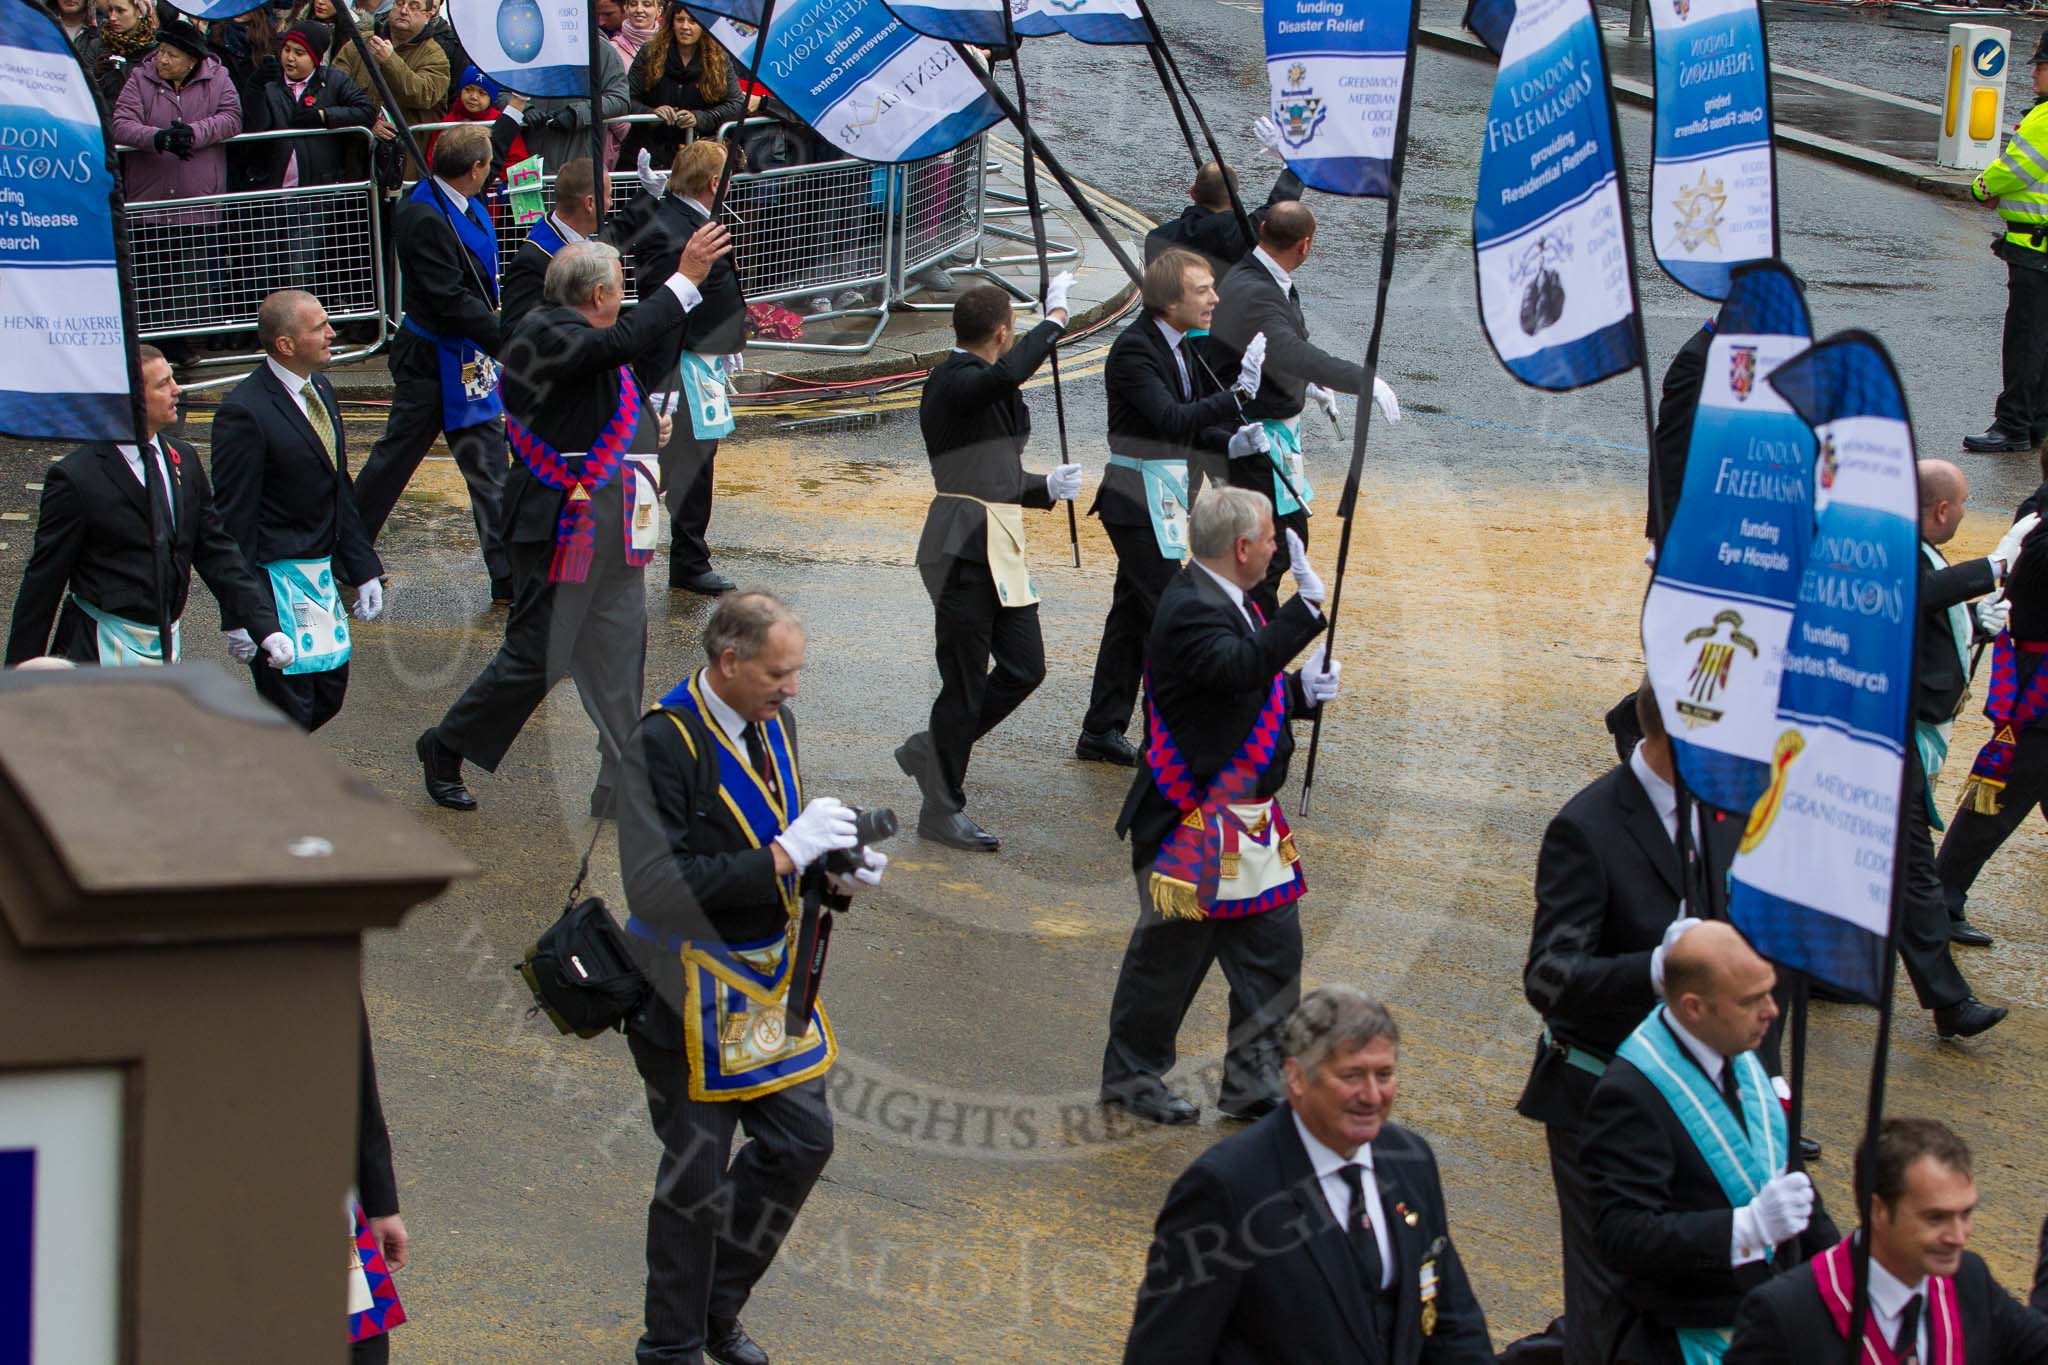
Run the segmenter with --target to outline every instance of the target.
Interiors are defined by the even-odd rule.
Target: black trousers
[[[346,662],[334,669],[323,672],[289,675],[272,668],[260,655],[249,664],[256,693],[284,713],[295,725],[309,733],[319,729],[336,715],[341,708],[346,694],[349,666]]]
[[[591,498],[596,520],[593,561],[583,584],[548,582],[554,542],[515,542],[512,547],[514,594],[502,647],[437,725],[439,743],[488,771],[494,772],[529,718],[564,675],[573,677],[585,710],[597,728],[601,761],[598,785],[617,788],[618,760],[640,719],[646,640],[644,570],[624,564],[622,491],[616,482]]]
[[[1160,595],[1181,565],[1161,555],[1151,525],[1130,526],[1104,523],[1118,559],[1110,609],[1106,619],[1094,671],[1090,702],[1083,726],[1089,733],[1126,732],[1138,694],[1149,633]]]
[[[988,565],[980,560],[954,559],[919,566],[935,612],[935,654],[942,685],[930,711],[929,730],[937,787],[954,811],[965,807],[964,778],[974,744],[1004,720],[1042,683],[1046,671],[1038,605],[1002,607]]]
[[[672,586],[712,570],[707,538],[712,506],[715,459],[719,442],[698,440],[690,433],[688,413],[678,411],[676,429],[659,462],[667,509],[671,518],[672,542],[669,555],[669,581]]]
[[[1114,993],[1103,1065],[1102,1089],[1106,1095],[1130,1093],[1158,1084],[1175,1063],[1177,1032],[1212,963],[1219,963],[1229,984],[1229,1027],[1219,1101],[1225,1108],[1238,1108],[1261,1099],[1284,1099],[1279,1032],[1299,1000],[1302,945],[1297,905],[1234,919],[1167,920],[1153,907],[1148,890],[1149,866],[1136,875],[1139,915],[1124,955]]]
[[[1952,918],[1963,918],[1970,888],[1988,860],[2048,794],[2048,731],[2029,729],[2020,732],[2006,786],[1998,795],[2000,813],[1986,816],[1965,805],[1951,819],[1936,860],[1946,910]]]
[[[390,1358],[390,1337],[387,1332],[351,1344],[350,1365],[386,1365]]]
[[[2002,352],[2003,388],[1995,404],[1994,425],[2005,431],[2023,435],[2038,445],[2048,434],[2048,271],[2008,262],[2008,306],[2004,321]]]
[[[629,1030],[629,1046],[645,1085],[654,1131],[664,1145],[648,1215],[645,1329],[637,1347],[636,1362],[702,1362],[707,1319],[738,1319],[756,1283],[767,1270],[833,1151],[833,1130],[824,1076],[753,1100],[701,1101],[689,1099],[687,1061],[679,1052],[656,1046]],[[749,1140],[735,1158],[730,1153],[735,1130],[743,1125]]]
[[[1604,1350],[1602,1322],[1609,1302],[1619,1302],[1618,1281],[1601,1257],[1596,1232],[1596,1206],[1594,1192],[1577,1159],[1584,1136],[1582,1120],[1566,1125],[1546,1125],[1545,1132],[1559,1211],[1563,1258],[1564,1309],[1563,1358],[1567,1365],[1597,1365],[1609,1358]]]
[[[1907,744],[1906,851],[1897,935],[1899,952],[1921,1008],[1933,1010],[1960,1004],[1970,996],[1970,987],[1953,961],[1950,939],[1950,920],[1941,878],[1937,871],[1926,802],[1926,779],[1916,746]]]
[[[1276,550],[1261,583],[1246,595],[1257,605],[1267,620],[1272,618],[1279,606],[1279,586],[1290,565],[1285,534],[1288,529],[1294,530],[1306,548],[1309,541],[1309,515],[1305,510],[1298,510],[1278,517],[1275,524]],[[1333,590],[1335,585],[1332,581],[1328,586]]]
[[[354,479],[355,504],[373,543],[435,438],[444,434],[438,356],[435,346],[410,332],[401,331],[392,344],[390,364],[394,399],[386,428]],[[511,561],[500,534],[502,494],[509,462],[502,421],[495,420],[444,433],[466,484],[483,559],[493,584],[502,584],[512,577]]]

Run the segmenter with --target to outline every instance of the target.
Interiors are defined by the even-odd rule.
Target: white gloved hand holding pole
[[[374,577],[356,586],[356,599],[351,612],[359,621],[375,620],[382,612],[384,605],[384,594],[381,580]]]
[[[1083,467],[1076,463],[1057,465],[1046,477],[1046,485],[1049,496],[1055,502],[1077,498],[1082,486]]]
[[[1779,1174],[1766,1183],[1750,1203],[1734,1211],[1731,1264],[1742,1264],[1762,1257],[1769,1249],[1800,1235],[1809,1226],[1815,1202],[1815,1193],[1809,1176],[1804,1171],[1787,1171]]]
[[[850,897],[856,894],[861,888],[879,886],[889,861],[887,855],[872,848],[862,849],[863,864],[848,876],[830,874],[827,878],[828,888],[836,895]]]
[[[224,632],[229,653],[237,662],[246,663],[253,661],[259,651],[257,644],[246,629],[239,628]]]
[[[1328,658],[1327,645],[1319,647],[1301,669],[1300,678],[1303,694],[1311,705],[1319,706],[1335,698],[1338,693],[1341,662]]]
[[[1319,406],[1334,427],[1338,422],[1340,414],[1338,396],[1335,391],[1310,381],[1304,388],[1305,402]]]
[[[1228,457],[1234,459],[1266,453],[1270,450],[1270,438],[1262,423],[1246,423],[1231,436],[1227,449]]]
[[[1048,318],[1055,312],[1067,312],[1069,295],[1075,281],[1075,274],[1070,271],[1064,271],[1049,280],[1041,308],[1041,315]]]
[[[1260,387],[1267,348],[1266,334],[1262,331],[1254,335],[1246,346],[1241,358],[1237,378],[1233,387],[1244,398],[1255,397]]]
[[[1325,600],[1326,594],[1324,584],[1309,562],[1304,543],[1294,529],[1286,528],[1285,544],[1289,559],[1289,572],[1296,582],[1298,595],[1305,601],[1319,605]]]
[[[2014,523],[2003,535],[1990,557],[1997,562],[2001,577],[2010,572],[2020,553],[2022,542],[2041,522],[2040,513],[2030,513]]]
[[[639,152],[636,167],[636,175],[643,189],[657,200],[665,196],[668,186],[667,175],[654,171],[650,151],[643,147]]]
[[[1975,610],[1976,620],[1979,628],[1985,635],[1996,636],[2007,629],[2011,607],[2010,602],[2002,591],[1978,604]]]
[[[1395,391],[1382,379],[1375,376],[1373,382],[1373,400],[1376,407],[1385,419],[1391,424],[1398,424],[1401,420],[1401,411]]]
[[[858,840],[854,811],[836,798],[818,797],[809,802],[799,816],[774,842],[781,847],[799,873],[830,851],[855,847]]]
[[[1687,915],[1682,900],[1678,908],[1678,916],[1666,930],[1658,947],[1652,951],[1649,969],[1653,992],[1661,999],[1664,994],[1664,976],[1665,962],[1669,952],[1686,932],[1701,922],[1699,918]]]
[[[272,632],[261,641],[261,649],[270,667],[277,670],[282,670],[289,667],[295,662],[296,654],[291,639],[281,632]]]

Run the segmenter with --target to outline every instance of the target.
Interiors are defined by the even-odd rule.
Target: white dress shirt
[[[583,235],[565,223],[557,214],[550,212],[548,216],[548,220],[566,245],[586,240]]]
[[[1924,1363],[1930,1359],[1930,1305],[1927,1293],[1928,1283],[1925,1277],[1912,1287],[1904,1284],[1883,1267],[1873,1255],[1869,1265],[1869,1299],[1871,1315],[1879,1332],[1887,1343],[1895,1343],[1907,1304],[1914,1294],[1920,1295],[1922,1300],[1916,1340],[1917,1358]]]
[[[1629,768],[1642,786],[1674,847],[1677,843],[1677,794],[1674,786],[1656,773],[1644,757],[1644,742],[1639,742],[1630,755]]]
[[[1376,1181],[1370,1144],[1360,1146],[1354,1156],[1348,1159],[1321,1143],[1303,1124],[1298,1114],[1289,1113],[1292,1123],[1303,1144],[1324,1196],[1340,1228],[1348,1235],[1353,1224],[1350,1187],[1341,1173],[1342,1167],[1354,1163],[1362,1166],[1361,1181],[1367,1216],[1378,1247],[1382,1276],[1379,1288],[1383,1290],[1391,1287],[1395,1266]]]
[[[309,377],[301,377],[280,364],[273,356],[266,355],[266,362],[271,372],[291,397],[301,412],[310,422],[311,416],[303,389],[311,382]]]
[[[1177,330],[1161,319],[1155,319],[1155,323],[1161,333],[1165,337],[1174,356],[1181,382],[1181,392],[1184,397],[1192,394],[1192,386],[1189,372],[1182,346],[1186,334]]]
[[[175,498],[172,491],[174,487],[169,476],[160,440],[152,437],[150,444],[170,509],[171,524],[175,525]],[[134,477],[146,488],[147,483],[138,448],[131,444],[117,444],[117,448]]]
[[[749,723],[733,708],[722,699],[713,687],[706,668],[698,673],[699,691],[711,716],[733,744],[745,752],[745,733]]]
[[[1248,624],[1256,631],[1259,626],[1247,608],[1244,590],[1236,584],[1217,573],[1199,560],[1190,560],[1192,564],[1210,577],[1224,592],[1238,609]]]
[[[435,185],[446,195],[456,213],[466,215],[469,203],[468,197],[455,190],[449,183],[437,175],[432,177]]]
[[[1283,294],[1288,294],[1292,288],[1291,274],[1285,270],[1261,247],[1254,247],[1253,256],[1274,278]]]

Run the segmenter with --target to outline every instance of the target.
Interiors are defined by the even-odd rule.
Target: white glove
[[[2010,526],[1998,543],[1990,557],[1998,562],[2001,576],[2008,574],[2019,556],[2022,541],[2041,523],[2040,513],[2030,513]]]
[[[1254,335],[1243,352],[1234,389],[1246,398],[1254,397],[1259,390],[1267,348],[1266,334],[1262,331]]]
[[[1075,282],[1075,277],[1072,271],[1064,271],[1050,279],[1041,308],[1041,316],[1048,316],[1053,312],[1067,310],[1069,294]]]
[[[1300,677],[1303,694],[1311,705],[1318,706],[1335,698],[1338,692],[1341,663],[1327,657],[1327,644],[1318,648],[1301,670]]]
[[[1285,149],[1281,133],[1274,119],[1267,115],[1260,115],[1253,124],[1253,131],[1256,139],[1267,152],[1284,161],[1286,157]]]
[[[1082,465],[1070,463],[1056,466],[1046,477],[1047,492],[1054,502],[1077,498],[1082,486]]]
[[[295,660],[296,655],[291,639],[282,632],[273,632],[261,641],[261,649],[270,667],[279,670],[289,667]]]
[[[1292,528],[1287,528],[1285,535],[1286,548],[1289,556],[1289,572],[1296,582],[1298,594],[1305,601],[1319,605],[1325,600],[1326,592],[1322,581],[1309,563],[1304,543]]]
[[[863,865],[848,876],[833,874],[827,876],[828,889],[835,895],[850,897],[858,892],[861,888],[878,886],[889,861],[886,855],[872,848],[863,849]]]
[[[1375,376],[1373,383],[1373,400],[1378,410],[1391,425],[1401,421],[1401,412],[1395,391],[1382,379]]]
[[[357,596],[351,612],[359,620],[368,621],[376,619],[382,612],[384,605],[384,594],[381,581],[374,577],[356,587]]]
[[[1652,951],[1650,963],[1650,975],[1653,992],[1661,999],[1664,994],[1664,977],[1666,957],[1671,949],[1686,932],[1701,922],[1699,918],[1687,915],[1681,901],[1678,916],[1667,929],[1658,947]]]
[[[1981,602],[1976,606],[1975,613],[1979,628],[1986,634],[1994,636],[2006,630],[2011,607],[2009,600],[2001,592]]]
[[[1270,448],[1270,439],[1262,423],[1247,423],[1239,428],[1230,438],[1227,451],[1229,457],[1235,459],[1268,452]]]
[[[253,660],[259,651],[257,646],[247,630],[240,628],[224,632],[230,654],[238,662],[247,663]]]
[[[854,812],[837,798],[819,797],[809,802],[799,816],[774,842],[782,847],[800,873],[829,851],[853,848],[858,841]]]
[[[643,147],[639,153],[636,166],[637,177],[644,190],[658,200],[666,195],[668,183],[667,176],[654,170],[650,151]]]
[[[1324,411],[1329,421],[1333,424],[1338,422],[1340,414],[1338,396],[1335,391],[1312,382],[1305,385],[1305,400],[1318,406]]]
[[[1794,1238],[1805,1231],[1810,1222],[1815,1202],[1815,1193],[1809,1176],[1804,1171],[1787,1171],[1773,1177],[1749,1204],[1735,1211],[1732,1251],[1737,1264],[1759,1257],[1770,1248]]]

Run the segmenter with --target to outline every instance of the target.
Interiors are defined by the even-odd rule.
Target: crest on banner
[[[1759,650],[1755,640],[1741,632],[1743,621],[1739,613],[1731,609],[1718,612],[1710,624],[1693,630],[1684,637],[1686,643],[1701,642],[1692,672],[1687,679],[1689,697],[1676,702],[1676,710],[1686,718],[1688,729],[1717,722],[1726,712],[1713,704],[1726,687],[1740,651],[1746,651],[1751,658],[1757,658]],[[1724,625],[1728,631],[1725,639],[1720,636]]]
[[[1756,378],[1756,365],[1757,347],[1753,345],[1735,345],[1731,347],[1730,360],[1729,387],[1739,401],[1746,400],[1754,389]]]
[[[1675,227],[1677,243],[1681,250],[1692,252],[1704,244],[1720,248],[1719,229],[1723,220],[1722,211],[1727,199],[1724,183],[1719,180],[1709,181],[1707,171],[1703,169],[1697,182],[1682,187],[1673,203],[1678,215]]]
[[[1312,139],[1328,114],[1323,101],[1308,82],[1306,68],[1299,62],[1289,65],[1275,115],[1284,143],[1299,149]]]

